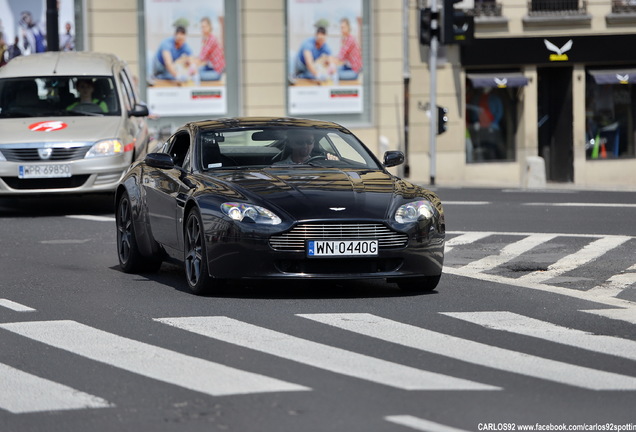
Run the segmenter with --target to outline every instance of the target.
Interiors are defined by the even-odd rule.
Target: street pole
[[[410,74],[409,51],[409,0],[403,0],[403,71],[404,93],[404,142],[403,149],[405,156],[405,163],[401,170],[400,177],[410,177],[409,152],[409,118],[410,100],[409,96],[410,92]]]
[[[59,14],[58,9],[58,0],[47,0],[46,5],[47,5],[46,16],[46,29],[47,51],[59,51],[59,33],[58,18]]]
[[[430,185],[435,186],[436,168],[436,146],[437,124],[437,116],[438,116],[436,99],[437,79],[437,64],[439,39],[434,30],[439,27],[439,20],[435,19],[431,21],[432,34],[429,52],[429,70],[430,80],[429,97],[430,117],[429,140],[430,176]],[[434,17],[438,9],[437,0],[430,0],[431,7],[431,11]]]

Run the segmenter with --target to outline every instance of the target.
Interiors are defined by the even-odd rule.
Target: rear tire
[[[202,295],[211,293],[215,289],[222,285],[222,281],[211,277],[209,273],[207,261],[207,254],[204,229],[200,214],[197,209],[193,209],[188,215],[186,221],[184,237],[184,264],[187,282],[190,289],[195,295]]]
[[[161,259],[154,257],[147,257],[141,254],[138,247],[134,229],[134,225],[132,217],[132,206],[128,193],[124,192],[119,199],[116,208],[117,246],[119,263],[124,273],[152,272],[156,272],[162,264]]]
[[[400,279],[396,282],[401,290],[411,292],[419,292],[421,293],[434,291],[437,286],[441,278],[441,274],[436,276],[429,276],[425,277],[409,278]]]

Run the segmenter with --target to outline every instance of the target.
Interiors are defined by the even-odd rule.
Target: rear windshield
[[[116,90],[112,77],[102,77],[73,76],[59,77],[35,77],[9,78],[0,80],[0,118],[15,118],[53,116],[117,116],[121,113]]]

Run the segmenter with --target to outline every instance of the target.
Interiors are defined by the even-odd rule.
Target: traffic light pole
[[[435,186],[436,168],[436,147],[437,125],[437,118],[438,114],[436,98],[437,80],[437,64],[439,39],[433,30],[430,43],[429,54],[429,64],[430,86],[429,92],[430,120],[429,135],[430,185]],[[431,12],[435,17],[438,10],[437,0],[430,0]],[[438,19],[434,19],[431,24],[432,29],[439,28],[440,24]]]

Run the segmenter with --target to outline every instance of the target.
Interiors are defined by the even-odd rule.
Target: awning
[[[601,85],[606,84],[632,84],[636,83],[636,69],[613,69],[609,70],[588,70],[588,72],[593,78],[596,83]]]
[[[509,72],[507,73],[468,73],[467,77],[475,88],[493,87],[495,88],[522,87],[528,85],[529,79],[519,72]]]

